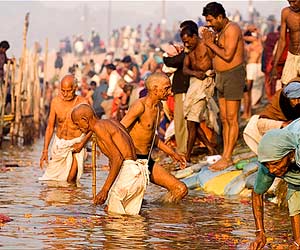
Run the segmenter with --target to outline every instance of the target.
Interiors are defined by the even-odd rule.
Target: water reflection
[[[167,205],[156,202],[165,191],[157,186],[149,185],[142,207],[141,216],[114,216],[105,214],[101,206],[96,207],[92,204],[91,177],[90,171],[85,172],[79,186],[65,183],[49,182],[41,182],[37,181],[42,172],[38,166],[39,159],[42,146],[42,140],[30,148],[0,150],[0,163],[10,160],[20,162],[20,167],[11,167],[0,166],[0,212],[13,218],[12,222],[0,226],[0,249],[54,249],[109,249],[153,249],[157,250],[192,249],[210,250],[227,249],[248,249],[249,244],[254,238],[254,222],[249,198],[238,197],[229,199],[215,196],[198,191],[191,191],[181,204]],[[268,243],[266,249],[287,249],[287,243],[291,238],[290,222],[286,210],[278,209],[273,203],[266,203],[265,210],[265,224],[267,229]],[[102,185],[107,173],[99,169],[98,173],[98,189]]]

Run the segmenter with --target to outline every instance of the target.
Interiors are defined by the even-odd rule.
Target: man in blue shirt
[[[276,176],[282,178],[287,182],[288,186],[287,198],[292,227],[294,242],[288,249],[300,249],[300,119],[298,119],[283,129],[274,129],[267,132],[262,138],[258,147],[258,160],[260,165],[252,193],[252,206],[256,227],[256,240],[251,244],[250,249],[255,250],[262,249],[266,243],[266,239],[263,221],[263,194],[270,188]]]

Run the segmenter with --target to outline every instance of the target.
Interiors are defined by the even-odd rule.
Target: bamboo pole
[[[16,93],[16,113],[15,122],[14,137],[19,137],[22,112],[22,106],[21,102],[22,94],[22,88],[23,74],[25,63],[26,53],[27,35],[29,23],[29,13],[27,13],[25,17],[24,25],[23,30],[23,43],[22,54],[20,59],[18,75],[18,79]]]
[[[33,93],[34,98],[33,99],[33,115],[35,131],[34,136],[35,138],[39,138],[40,134],[40,112],[41,94],[40,84],[38,74],[38,45],[39,44],[35,43],[35,47],[33,65],[34,70],[33,73],[33,82],[34,86]]]
[[[1,90],[0,91],[1,97],[1,101],[0,108],[1,106],[0,127],[0,147],[1,147],[3,139],[3,133],[4,121],[5,109],[6,99],[7,93],[8,81],[10,70],[11,61],[9,60],[7,64],[7,70],[6,70],[4,86],[0,86]]]
[[[44,74],[42,91],[41,106],[41,121],[42,127],[41,131],[44,136],[45,133],[47,119],[47,116],[45,108],[46,96],[46,83],[48,80],[47,63],[48,65],[48,38],[46,38],[45,45],[44,66],[43,64],[43,66]]]
[[[96,180],[97,182],[96,177],[96,137],[94,133],[92,136],[92,188],[93,200],[95,200],[96,196]]]
[[[15,109],[16,105],[15,104],[15,91],[16,85],[15,81],[16,65],[16,61],[14,58],[14,61],[12,65],[12,69],[11,86],[11,113],[14,117],[15,116],[15,111],[16,113]],[[10,125],[10,134],[11,144],[13,144],[13,134],[14,124],[14,120],[13,120]]]

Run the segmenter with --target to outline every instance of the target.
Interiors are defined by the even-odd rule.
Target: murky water
[[[179,205],[165,205],[157,202],[158,198],[164,194],[164,190],[151,184],[148,188],[140,217],[122,216],[116,217],[106,215],[101,206],[95,207],[91,201],[91,174],[88,170],[84,173],[79,186],[69,185],[64,185],[57,183],[41,183],[36,179],[43,174],[38,165],[43,141],[39,141],[31,148],[13,148],[7,147],[0,152],[0,212],[11,217],[13,221],[6,224],[0,225],[0,249],[119,249],[155,249],[159,250],[188,249],[248,249],[250,243],[254,238],[254,222],[249,198],[239,197],[230,199],[216,196],[193,190]],[[290,222],[286,210],[278,209],[276,205],[268,202],[265,209],[265,224],[267,229],[268,243],[265,249],[288,249],[287,242],[291,240]],[[98,188],[103,182],[106,172],[98,169]],[[9,161],[18,163],[21,167],[4,167],[3,163]]]

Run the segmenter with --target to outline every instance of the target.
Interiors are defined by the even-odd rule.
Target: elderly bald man
[[[77,88],[77,81],[73,75],[67,75],[62,78],[60,85],[60,94],[51,101],[50,111],[47,128],[45,133],[44,146],[40,160],[40,167],[43,168],[44,162],[48,163],[48,150],[50,142],[54,133],[54,129],[56,128],[51,150],[51,158],[44,174],[39,180],[46,181],[51,180],[60,181],[75,182],[79,180],[83,171],[84,152],[83,147],[91,135],[91,133],[85,137],[77,126],[71,121],[71,110],[77,105],[81,103],[87,103],[86,99],[80,96],[77,96],[75,92]]]

